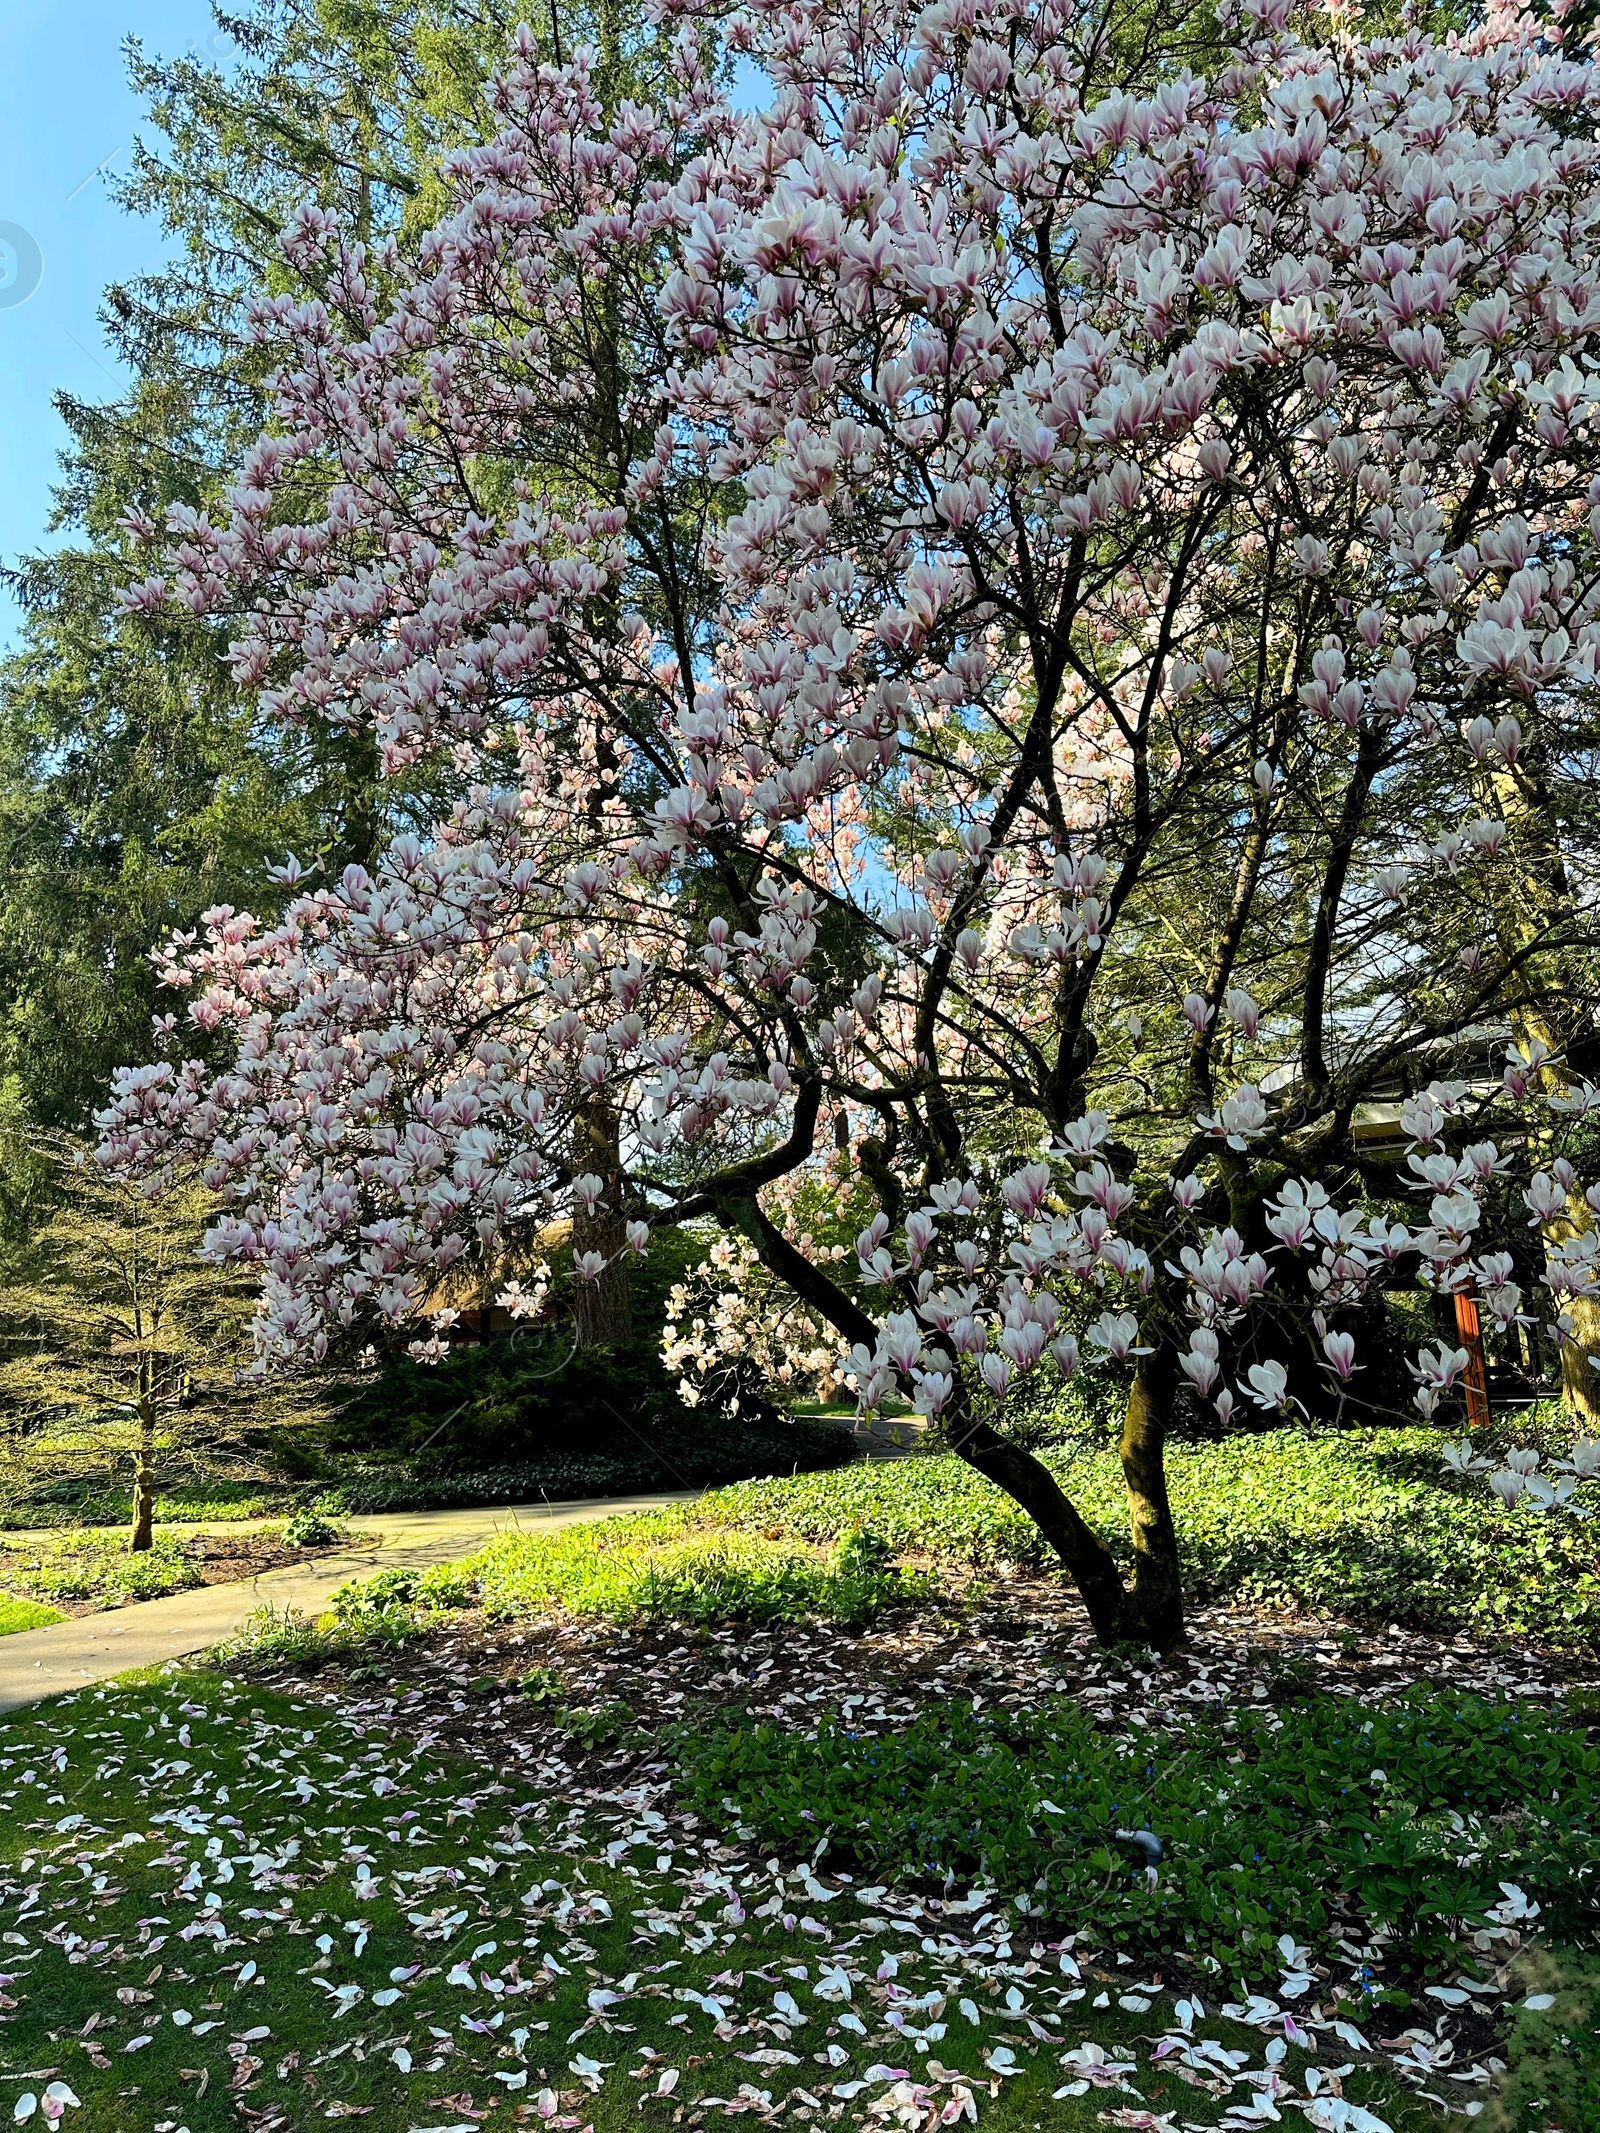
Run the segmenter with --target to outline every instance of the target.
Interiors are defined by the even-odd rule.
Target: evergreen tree
[[[25,615],[21,645],[0,667],[0,1141],[25,1122],[79,1126],[101,1098],[113,1067],[145,1050],[155,996],[149,949],[217,903],[246,901],[262,913],[262,864],[289,850],[336,873],[350,860],[370,863],[409,805],[405,785],[380,786],[370,735],[327,725],[267,736],[228,668],[226,626],[127,620],[118,603],[132,575],[126,519],[161,521],[170,506],[203,509],[266,416],[264,358],[248,336],[250,302],[295,287],[278,242],[289,215],[313,200],[376,239],[404,231],[407,215],[435,208],[440,156],[491,131],[482,86],[516,32],[517,8],[462,0],[266,1],[216,20],[236,50],[232,59],[159,59],[130,44],[130,76],[151,114],[120,203],[159,220],[176,244],[170,264],[151,277],[108,290],[103,316],[110,343],[134,375],[123,399],[101,407],[60,395],[56,406],[70,433],[50,530],[68,538],[6,574]],[[0,1240],[20,1222],[28,1158],[13,1145],[0,1169]]]
[[[107,1175],[70,1136],[48,1133],[29,1144],[50,1175],[52,1205],[0,1301],[0,1405],[16,1457],[29,1438],[65,1426],[75,1438],[86,1425],[91,1457],[101,1457],[94,1438],[108,1430],[119,1440],[131,1435],[134,1481],[130,1550],[151,1547],[159,1452],[186,1439],[203,1441],[212,1454],[221,1438],[263,1421],[254,1401],[235,1386],[235,1372],[248,1361],[253,1302],[248,1281],[200,1261],[197,1248],[212,1202],[196,1183],[162,1193]]]

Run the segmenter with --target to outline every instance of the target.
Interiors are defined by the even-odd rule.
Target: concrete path
[[[352,1538],[342,1549],[233,1583],[213,1585],[0,1638],[0,1713],[138,1668],[203,1651],[236,1632],[250,1615],[265,1604],[314,1616],[341,1584],[388,1569],[422,1569],[468,1556],[507,1526],[547,1532],[609,1516],[694,1500],[700,1492],[687,1491],[613,1499],[411,1513],[360,1515],[339,1521]]]

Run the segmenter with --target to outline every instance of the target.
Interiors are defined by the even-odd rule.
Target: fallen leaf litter
[[[795,1727],[845,1707],[860,1728],[895,1726],[938,1697],[1018,1710],[1070,1693],[1109,1731],[1168,1725],[1217,1704],[1273,1704],[1289,1657],[1329,1692],[1384,1698],[1418,1681],[1545,1700],[1572,1684],[1571,1666],[1474,1644],[1213,1611],[1198,1616],[1189,1649],[1168,1662],[1101,1652],[1048,1580],[1003,1577],[959,1627],[933,1606],[855,1634],[789,1623],[696,1630],[553,1618],[499,1625],[460,1615],[386,1667],[389,1683],[274,1677],[316,1726],[290,1726],[250,1710],[254,1684],[233,1680],[193,1702],[175,1673],[151,1719],[149,1761],[136,1725],[95,1725],[108,1692],[89,1691],[0,1727],[0,1801],[36,1844],[0,1889],[0,2021],[16,2020],[43,1949],[124,1980],[74,2036],[51,2035],[62,2064],[9,2072],[15,2123],[57,2124],[77,2108],[73,2060],[102,2072],[151,2048],[164,2019],[199,2065],[178,2070],[187,2099],[224,2084],[243,2124],[264,2133],[292,2124],[264,2090],[296,2082],[331,2120],[374,2111],[333,2094],[338,2063],[452,2077],[405,2133],[465,2133],[488,2118],[580,2129],[608,2084],[636,2083],[645,2118],[690,2127],[713,2115],[922,2130],[968,2120],[1044,2053],[1056,2059],[1055,2100],[1089,2097],[1099,2123],[1166,2132],[1271,2123],[1291,2108],[1319,2133],[1379,2133],[1387,2121],[1343,2093],[1353,2072],[1379,2066],[1454,2115],[1480,2109],[1509,2012],[1508,1966],[1532,1921],[1513,1901],[1474,1967],[1426,1987],[1430,2016],[1356,2021],[1348,1983],[1286,1951],[1281,1988],[1236,2002],[1045,1925],[992,1889],[920,1895],[766,1857],[746,1832],[710,1832],[680,1807],[654,1748],[584,1743],[514,1685],[531,1668],[548,1667],[571,1707],[623,1706],[646,1735],[718,1702]],[[269,2023],[241,2023],[232,2004],[284,1958],[278,1936],[311,1941],[317,1960],[299,1966],[332,2028],[365,2008],[366,2027],[311,2054],[274,2059]],[[88,1912],[116,1910],[120,1855],[149,1838],[175,1882],[163,1910],[96,1941]],[[106,1827],[66,1807],[66,1786],[133,1778],[159,1806],[144,1830]],[[650,1999],[674,2004],[668,2027],[750,2072],[702,2087],[713,2053],[628,2047],[627,2011]],[[387,1897],[402,1904],[416,1956],[375,1979],[364,1961],[372,1909]],[[205,1729],[232,1726],[253,1773],[248,1803],[204,1769]],[[1205,2118],[1146,2109],[1141,2073],[1177,2077]],[[579,1974],[590,1980],[570,2035],[534,2011]],[[597,1961],[624,1884],[633,1916],[625,1969]],[[739,1952],[756,1925],[791,1938],[791,1961]],[[953,2030],[976,2044],[982,2071],[944,2063]],[[1081,2036],[1090,2016],[1127,2028],[1112,2043]],[[434,1747],[477,1767],[464,1791],[460,1765],[430,1762]],[[67,1904],[48,1883],[71,1869],[78,1881]],[[555,1870],[522,1885],[532,1858]]]

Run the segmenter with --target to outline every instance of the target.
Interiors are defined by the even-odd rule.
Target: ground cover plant
[[[13,1542],[0,1546],[0,1586],[19,1595],[54,1601],[92,1601],[105,1605],[150,1598],[198,1586],[205,1581],[193,1544],[173,1535],[161,1535],[140,1555],[130,1554],[121,1535],[91,1532],[54,1534],[37,1543]]]
[[[337,1543],[341,1537],[333,1526],[321,1522],[310,1540],[294,1540],[292,1526],[274,1525],[218,1534],[155,1528],[151,1548],[131,1554],[121,1533],[103,1530],[73,1531],[54,1529],[35,1535],[0,1535],[0,1605],[8,1610],[0,1620],[12,1629],[32,1628],[66,1613],[85,1613],[161,1597],[211,1584],[234,1582]],[[35,1606],[46,1610],[34,1619],[27,1618]]]
[[[512,1537],[482,1559],[348,1586],[322,1624],[268,1621],[233,1650],[227,1664],[382,1723],[416,1748],[468,1747],[506,1784],[527,1781],[574,1831],[596,1790],[648,1810],[669,1857],[675,1820],[729,1858],[764,1861],[803,1893],[776,1899],[815,1954],[844,1896],[923,1919],[922,1954],[948,1949],[950,1920],[977,1917],[979,1966],[1029,1945],[990,2080],[1059,2034],[1043,2016],[1075,2009],[1104,2020],[1056,2056],[1052,2108],[1080,2081],[1130,2079],[1141,2094],[1116,2124],[1218,2124],[1194,2094],[1173,2113],[1142,2067],[1230,2099],[1255,2091],[1218,2016],[1309,2049],[1316,2081],[1346,2062],[1360,2074],[1298,2097],[1314,2126],[1410,2125],[1428,2099],[1481,2102],[1542,2133],[1546,2006],[1523,1966],[1533,1944],[1546,1964],[1582,1964],[1560,1948],[1593,1934],[1600,1756],[1588,1733],[1597,1696],[1526,1654],[1281,1616],[1196,1610],[1197,1644],[1181,1661],[1096,1649],[1072,1603],[1050,1580],[991,1564],[973,1584],[894,1581],[887,1544],[863,1527],[796,1569],[798,1541],[694,1526],[691,1506],[566,1535]],[[756,2043],[707,2111],[762,2109],[756,2084],[809,2083],[786,2107],[797,2114],[882,2104],[891,2079],[914,2081],[907,2034],[934,2068],[967,2063],[937,2033],[958,1997],[982,2020],[994,1997],[944,1986],[924,2008],[909,1946],[881,1986],[898,2053],[877,2058],[879,2091],[778,2071],[793,2037]],[[844,1573],[875,1583],[876,1604],[855,1614],[829,1606],[828,1582]],[[702,1937],[680,1916],[644,1927],[682,1963]],[[1519,2073],[1496,2093],[1514,2027]],[[726,1999],[727,1972],[686,1988]],[[1054,1974],[1058,2006],[1040,2005],[1035,1979]],[[1021,2082],[1012,2101],[1043,2109],[1045,2097]],[[929,2104],[902,2090],[909,2125]],[[1296,2062],[1276,2050],[1255,2074]]]
[[[1161,1995],[1140,1969],[1105,1974],[1087,1940],[1048,1936],[994,1888],[926,1894],[818,1873],[682,1812],[650,1750],[549,1725],[538,1761],[517,1775],[423,1748],[394,1723],[407,1691],[391,1687],[380,1704],[194,1672],[86,1693],[0,1724],[0,1916],[6,1960],[0,2028],[0,2100],[21,2124],[65,2118],[88,2133],[216,2133],[360,2116],[376,2133],[503,2123],[616,2129],[744,2115],[871,2127],[976,2118],[997,2128],[1115,2124],[1215,2126],[1232,2098],[1298,2099],[1314,2127],[1435,2124],[1432,2106],[1412,2100],[1342,2012],[1195,1992]]]
[[[81,1483],[39,1478],[35,1485],[14,1470],[7,1478],[14,1486],[0,1506],[0,1531],[95,1527],[126,1524],[131,1504],[131,1492],[117,1487],[114,1481]],[[251,1522],[291,1513],[308,1494],[304,1486],[258,1479],[229,1481],[208,1476],[183,1484],[172,1484],[157,1492],[153,1520],[157,1527],[200,1523]],[[25,1457],[16,1464],[26,1468]]]
[[[327,1449],[311,1427],[297,1431],[295,1464],[313,1470],[308,1478],[288,1479],[261,1470],[252,1478],[231,1478],[232,1461],[220,1473],[190,1456],[201,1471],[159,1490],[154,1500],[154,1526],[285,1519],[313,1509],[327,1516],[580,1499],[695,1489],[752,1476],[787,1474],[846,1463],[856,1452],[845,1418],[699,1415],[680,1409],[631,1425],[612,1411],[570,1416],[561,1441],[512,1461],[486,1466],[407,1458],[374,1443],[363,1456]],[[0,1500],[0,1530],[125,1525],[132,1491],[113,1477],[62,1480],[49,1447],[24,1446],[4,1477]]]
[[[1194,1600],[1246,1603],[1447,1631],[1461,1628],[1592,1651],[1600,1625],[1600,1526],[1583,1519],[1552,1523],[1524,1504],[1508,1505],[1442,1465],[1443,1434],[1428,1429],[1321,1434],[1288,1428],[1168,1450],[1169,1491],[1183,1518],[1185,1584]],[[532,1604],[546,1589],[548,1559],[577,1591],[586,1575],[603,1579],[602,1560],[626,1561],[628,1548],[666,1544],[691,1533],[734,1532],[828,1548],[856,1526],[876,1536],[892,1553],[949,1565],[1043,1564],[1050,1554],[1037,1529],[1006,1496],[950,1455],[921,1454],[893,1461],[864,1460],[835,1472],[744,1483],[616,1528],[587,1525],[562,1537],[557,1558],[533,1537],[502,1536],[470,1565],[495,1605]],[[1113,1535],[1122,1475],[1112,1450],[1079,1447],[1044,1455],[1103,1531]],[[1600,1496],[1587,1482],[1580,1508]]]
[[[1556,1933],[1573,1938],[1600,1921],[1600,1756],[1585,1732],[1515,1703],[1422,1693],[1369,1715],[1348,1698],[1306,1697],[1292,1711],[1243,1711],[1167,1734],[1107,1741],[1082,1709],[1025,1717],[941,1709],[889,1733],[830,1718],[809,1734],[740,1725],[683,1737],[679,1747],[693,1802],[707,1815],[730,1811],[783,1853],[833,1859],[890,1879],[979,1876],[1032,1894],[1044,1916],[1073,1919],[1093,1937],[1252,1983],[1273,1983],[1283,1972],[1282,1940],[1324,1961],[1338,1940],[1390,1939],[1402,1964],[1420,1971],[1449,1960],[1457,1934],[1503,1918],[1506,1885],[1520,1886]]]
[[[688,1622],[823,1618],[841,1622],[861,1622],[887,1608],[926,1596],[929,1580],[897,1570],[887,1544],[874,1533],[848,1530],[828,1553],[670,1515],[649,1520],[605,1521],[550,1536],[514,1530],[452,1570],[452,1585],[463,1596],[477,1592],[492,1611],[511,1613],[553,1608],[625,1621],[644,1616],[664,1616]]]

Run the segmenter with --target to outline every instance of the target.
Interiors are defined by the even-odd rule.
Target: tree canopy
[[[375,1324],[417,1332],[445,1273],[475,1266],[488,1289],[506,1237],[561,1210],[612,1217],[613,1246],[578,1256],[593,1280],[659,1225],[715,1218],[832,1331],[867,1408],[898,1387],[1042,1524],[1105,1634],[1181,1629],[1161,1443],[1181,1380],[1227,1413],[1338,1406],[1358,1369],[1364,1307],[1397,1272],[1513,1325],[1530,1309],[1527,1235],[1581,1385],[1598,1275],[1582,1168],[1591,1109],[1597,484],[1588,348],[1599,319],[1594,68],[1528,17],[1376,36],[1260,0],[1229,21],[1209,73],[1147,36],[1147,15],[1003,1],[856,16],[811,0],[729,23],[773,88],[758,112],[730,104],[718,24],[686,9],[648,99],[608,94],[604,50],[555,59],[528,28],[488,94],[500,132],[446,159],[437,220],[385,236],[307,203],[286,232],[287,289],[252,306],[273,412],[217,503],[128,521],[165,555],[128,610],[230,629],[232,673],[269,719],[368,737],[387,777],[419,779],[434,812],[336,879],[304,879],[280,919],[218,913],[166,961],[207,1049],[127,1072],[104,1119],[106,1160],[140,1172],[195,1159],[229,1203],[210,1248],[261,1269],[263,1365],[321,1357]],[[1015,1386],[1104,1355],[1136,1366],[1122,1445],[1138,1563],[1134,1588],[1005,1420]],[[844,1144],[877,1198],[847,1279],[785,1233],[772,1195]],[[1424,1413],[1458,1382],[1467,1355],[1441,1341],[1412,1364]],[[615,1123],[607,1165],[573,1159],[599,1104]]]

